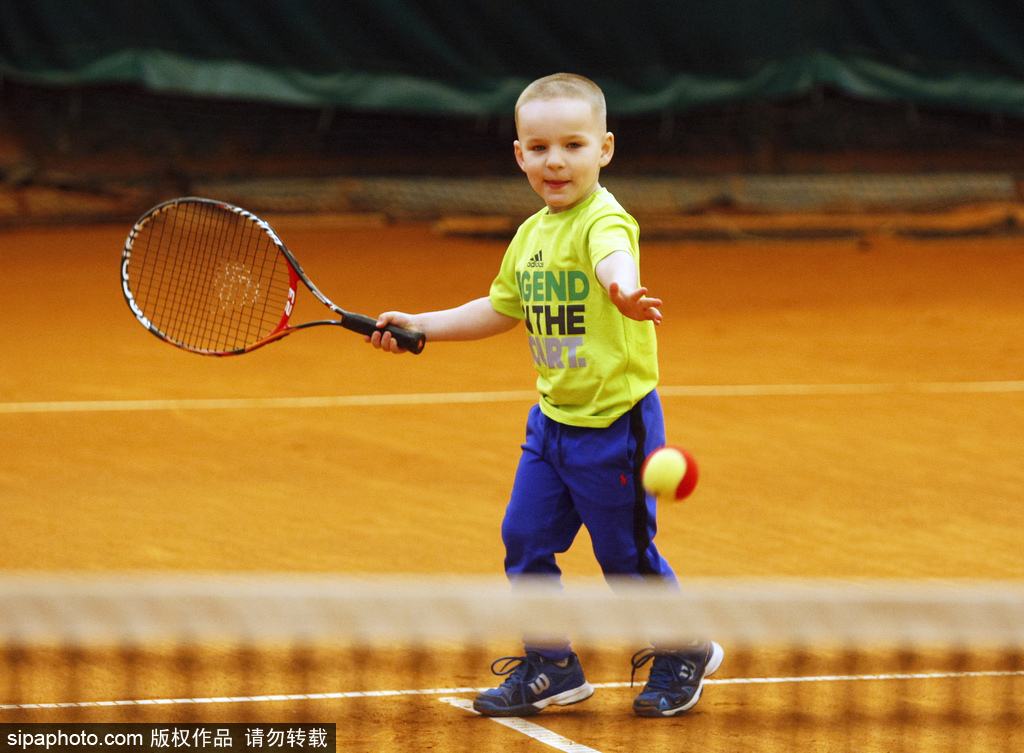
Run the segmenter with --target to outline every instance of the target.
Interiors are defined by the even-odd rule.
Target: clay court
[[[204,358],[164,345],[138,325],[122,299],[116,270],[127,227],[113,226],[0,230],[0,273],[5,280],[0,414],[1,570],[42,572],[281,573],[308,575],[501,576],[500,524],[534,383],[522,329],[486,342],[429,344],[422,356],[385,356],[341,328],[314,328],[240,358]],[[657,542],[681,577],[1024,580],[1024,475],[1022,350],[1024,257],[1017,237],[914,239],[880,235],[866,239],[644,242],[642,280],[665,301],[659,334],[663,398],[670,441],[687,446],[701,462],[701,485],[688,503],[661,506]],[[739,667],[727,660],[695,712],[666,722],[637,719],[630,711],[628,651],[617,664],[602,662],[591,680],[606,685],[586,704],[546,712],[532,721],[587,751],[791,750],[792,726],[811,724],[819,750],[831,750],[830,729],[862,750],[893,750],[883,723],[829,720],[830,686],[800,691],[816,701],[808,716],[771,716],[791,697],[741,684],[743,673],[773,672],[770,657],[750,657]],[[365,313],[445,307],[485,293],[504,251],[504,241],[443,237],[426,225],[316,226],[291,218],[277,228],[317,285],[344,307]],[[465,750],[551,750],[536,734],[502,726],[429,695],[280,702],[233,710],[234,716],[338,721],[340,751],[441,750],[455,728]],[[323,669],[321,693],[491,686],[490,653],[480,651],[477,669],[448,668],[443,657],[418,658],[351,680],[341,667]],[[220,696],[288,691],[288,678],[267,664],[264,689],[217,666],[189,690]],[[45,678],[21,687],[21,703],[96,701],[125,689],[110,669],[79,682],[80,698],[47,698]],[[22,710],[0,712],[20,721],[182,718],[137,710]],[[569,586],[600,576],[584,533],[561,561]],[[906,698],[922,715],[953,679],[905,685]],[[176,673],[153,670],[146,693],[176,697]],[[295,319],[321,318],[320,303],[300,295]],[[191,720],[223,720],[224,706],[188,709]],[[951,749],[944,720],[933,732],[935,750]]]

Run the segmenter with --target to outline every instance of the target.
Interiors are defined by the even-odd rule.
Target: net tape
[[[346,578],[295,576],[44,575],[24,574],[0,576],[0,641],[26,644],[67,643],[96,644],[189,639],[197,641],[238,638],[286,642],[323,641],[378,642],[391,640],[484,642],[496,638],[517,638],[527,632],[564,633],[587,640],[655,641],[702,634],[738,644],[929,645],[1011,648],[1024,647],[1024,584],[1011,582],[771,580],[705,580],[684,582],[679,593],[660,586],[623,582],[610,587],[602,582],[570,583],[563,591],[541,583],[520,583],[512,594],[504,581],[466,578]]]

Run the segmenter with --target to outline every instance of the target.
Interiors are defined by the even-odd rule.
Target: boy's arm
[[[659,299],[646,297],[648,289],[644,287],[638,287],[638,269],[632,255],[625,251],[615,251],[598,263],[595,269],[595,273],[599,281],[607,291],[611,300],[625,317],[640,321],[650,320],[659,325],[663,317],[658,308],[663,302]]]
[[[410,314],[392,311],[381,314],[377,321],[377,326],[382,327],[389,323],[424,333],[428,342],[435,341],[455,341],[480,339],[499,334],[512,329],[520,320],[497,312],[493,307],[488,297],[482,297],[455,308],[417,314]],[[363,339],[375,347],[394,353],[405,352],[388,333],[376,332]]]

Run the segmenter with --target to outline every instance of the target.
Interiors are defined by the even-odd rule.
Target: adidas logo
[[[543,259],[543,251],[541,250],[529,259],[526,265],[527,268],[540,268],[544,266]]]

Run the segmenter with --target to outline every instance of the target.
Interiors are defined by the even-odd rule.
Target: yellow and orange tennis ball
[[[641,471],[642,482],[645,490],[661,499],[682,500],[691,495],[697,483],[699,473],[697,464],[691,453],[681,447],[666,445],[655,450],[646,458]]]

